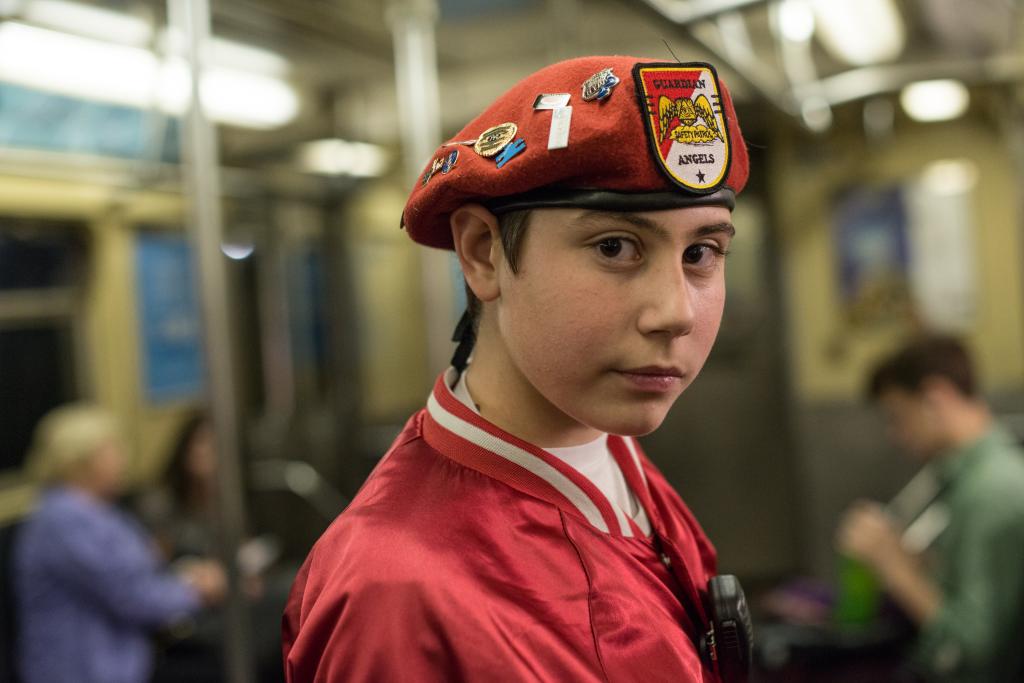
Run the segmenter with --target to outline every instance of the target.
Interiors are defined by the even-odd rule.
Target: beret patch
[[[644,120],[649,142],[660,167],[671,181],[685,189],[702,194],[715,192],[726,178],[731,160],[729,132],[723,109],[717,75],[711,65],[700,63],[686,64],[666,63],[662,64],[637,64],[634,68],[634,79],[641,108],[646,112]]]

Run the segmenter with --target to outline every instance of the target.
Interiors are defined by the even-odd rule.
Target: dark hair
[[[530,208],[507,213],[498,216],[498,220],[504,256],[512,272],[518,274],[519,262],[519,256],[527,228],[529,224]],[[481,302],[475,295],[467,283],[464,283],[467,303],[467,310],[472,321],[474,332],[478,329],[481,308]]]
[[[176,505],[185,506],[189,503],[189,499],[193,486],[188,468],[188,456],[191,443],[195,435],[209,420],[208,415],[203,410],[196,410],[189,414],[178,431],[166,468],[166,480]]]
[[[925,379],[935,377],[947,379],[965,396],[974,396],[977,389],[970,355],[964,345],[955,338],[946,336],[929,336],[914,340],[881,362],[872,373],[868,387],[868,398],[874,402],[888,389],[900,389],[913,393],[919,392]]]

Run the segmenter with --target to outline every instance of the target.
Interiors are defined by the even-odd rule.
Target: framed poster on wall
[[[858,187],[841,194],[835,202],[832,222],[839,290],[845,317],[850,325],[857,327],[907,318],[911,311],[909,281],[910,256],[908,246],[908,222],[903,190],[897,185],[881,187]]]

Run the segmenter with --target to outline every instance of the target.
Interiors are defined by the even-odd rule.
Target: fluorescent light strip
[[[66,0],[27,0],[20,14],[29,24],[38,25],[74,35],[143,48],[150,48],[153,38],[153,25],[145,19],[131,14]],[[211,37],[211,65],[281,77],[286,76],[290,69],[287,60],[272,51],[218,37]],[[159,31],[157,39],[158,52],[165,54],[180,54],[181,41],[176,38],[174,29]]]
[[[126,13],[63,0],[32,0],[25,4],[22,15],[27,22],[41,25],[79,35],[117,43],[142,47],[149,45],[153,35],[152,25],[144,19]]]
[[[824,46],[835,56],[852,65],[868,65],[892,60],[899,56],[905,44],[905,28],[899,13],[892,0],[812,0],[819,38]]]
[[[189,70],[182,59],[162,61],[153,53],[142,48],[118,45],[12,22],[4,22],[0,27],[0,80],[69,96],[142,108],[157,106],[165,112],[178,115],[187,108],[190,89]],[[294,89],[281,78],[212,66],[204,75],[200,90],[208,115],[217,122],[253,128],[272,128],[285,124],[297,115],[299,103]]]
[[[212,37],[210,43],[210,63],[219,67],[254,72],[266,75],[284,77],[290,72],[289,62],[279,55],[268,50],[218,37]],[[160,53],[181,55],[184,51],[184,43],[174,28],[167,30],[162,30],[158,36],[157,43]]]
[[[969,192],[976,186],[979,173],[977,165],[971,159],[945,159],[930,163],[922,172],[921,179],[925,187],[934,195],[950,195],[963,194]]]
[[[347,175],[357,177],[372,177],[379,176],[387,169],[388,159],[386,152],[379,146],[367,143],[353,142],[333,138],[313,141],[303,144],[298,151],[298,160],[303,169],[309,172],[328,175]]]
[[[785,39],[794,42],[802,43],[807,41],[812,37],[815,27],[815,18],[808,0],[783,0],[779,5],[778,15],[780,31]]]
[[[0,78],[8,82],[71,96],[133,106],[143,106],[152,101],[160,62],[154,54],[141,48],[111,44],[14,22],[5,22],[0,27]]]
[[[966,86],[959,81],[951,79],[940,79],[911,83],[903,88],[900,95],[900,102],[907,115],[918,122],[933,122],[954,119],[962,115],[968,107],[970,97]]]
[[[263,129],[278,127],[294,119],[298,112],[298,98],[293,88],[283,80],[258,74],[214,67],[210,69],[203,75],[200,87],[200,96],[212,119],[250,128]]]

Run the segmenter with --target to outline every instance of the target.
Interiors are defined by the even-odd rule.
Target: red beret
[[[497,214],[524,208],[568,206],[627,211],[644,211],[708,204],[731,207],[748,179],[748,156],[729,93],[711,65],[703,63],[666,63],[632,57],[581,57],[549,66],[521,80],[437,150],[413,188],[403,214],[403,225],[414,240],[428,246],[453,249],[449,217],[458,206],[479,201]]]

